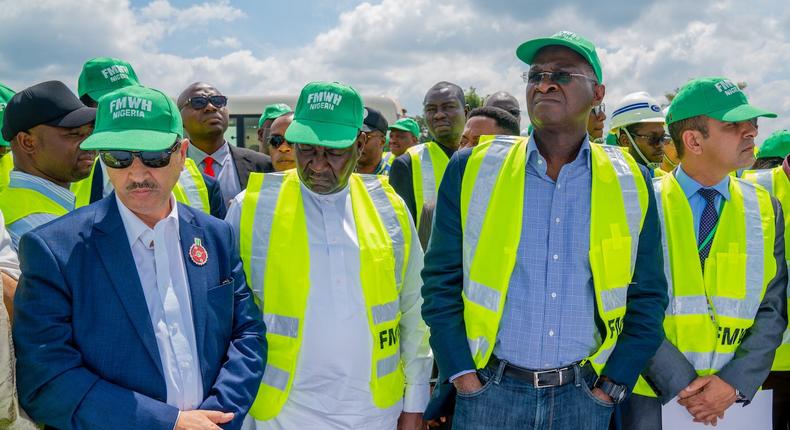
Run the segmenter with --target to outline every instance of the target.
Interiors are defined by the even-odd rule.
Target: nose
[[[755,139],[758,134],[758,127],[755,119],[751,121],[744,121],[742,126],[744,130],[744,138],[750,138]]]
[[[288,142],[284,142],[277,148],[278,152],[285,153],[290,153],[292,150],[290,144],[286,143]]]
[[[540,80],[537,84],[534,84],[535,89],[543,93],[547,93],[548,92],[557,90],[557,84],[550,79],[550,75],[546,74],[539,74]]]

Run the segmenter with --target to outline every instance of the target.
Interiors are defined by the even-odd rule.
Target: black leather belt
[[[503,374],[523,381],[533,385],[536,388],[544,388],[561,386],[575,381],[575,368],[579,363],[560,368],[545,370],[530,370],[506,363]],[[487,366],[495,370],[498,369],[502,361],[492,355]],[[581,368],[584,370],[589,367],[591,371],[591,366],[588,365]]]

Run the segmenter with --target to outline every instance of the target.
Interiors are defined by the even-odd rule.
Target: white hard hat
[[[610,129],[614,131],[622,127],[637,123],[644,123],[648,122],[661,123],[665,123],[665,117],[660,106],[657,101],[646,92],[642,91],[629,94],[624,97],[618,104],[611,115]]]

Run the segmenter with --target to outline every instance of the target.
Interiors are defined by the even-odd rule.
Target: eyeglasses
[[[599,104],[601,105],[593,106],[592,108],[592,112],[595,116],[599,116],[603,113],[605,113],[605,104],[603,103]]]
[[[663,145],[667,145],[671,141],[671,137],[667,134],[659,135],[643,135],[631,132],[629,132],[633,137],[635,139],[640,139],[645,142],[653,146]]]
[[[551,72],[545,71],[547,72],[522,72],[522,78],[526,84],[536,85],[543,81],[545,77],[548,78],[550,82],[562,85],[565,85],[571,82],[574,77],[586,79],[596,83],[597,80],[586,75],[582,74],[566,72],[567,71],[557,71]]]
[[[193,109],[198,110],[203,109],[210,103],[217,108],[221,108],[227,105],[228,97],[221,95],[215,95],[211,96],[197,96],[187,99],[185,103],[179,108],[183,109],[188,103]]]
[[[288,143],[284,136],[282,135],[277,134],[275,135],[270,135],[268,139],[268,144],[272,147],[276,149],[277,148],[283,144],[287,144]]]
[[[133,164],[134,157],[138,157],[145,166],[152,168],[161,168],[169,165],[172,154],[180,148],[180,140],[177,140],[171,148],[161,151],[124,151],[120,150],[104,151],[99,151],[99,156],[106,166],[115,169],[120,169],[127,168]]]

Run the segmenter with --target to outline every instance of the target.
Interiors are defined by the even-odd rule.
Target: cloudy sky
[[[116,56],[130,61],[144,85],[158,87],[174,95],[196,79],[211,82],[227,95],[255,95],[295,93],[309,80],[338,80],[352,85],[365,94],[393,95],[411,114],[420,112],[423,93],[438,80],[449,80],[466,88],[473,85],[482,96],[501,89],[515,94],[524,107],[524,86],[519,75],[528,67],[515,57],[515,49],[524,40],[570,29],[592,40],[598,47],[603,66],[609,110],[627,93],[646,90],[664,102],[663,94],[696,76],[723,75],[749,84],[746,91],[754,105],[779,113],[779,120],[762,119],[760,141],[772,131],[790,127],[790,11],[785,0],[608,1],[592,8],[590,1],[460,0],[431,1],[427,0],[218,0],[211,2],[172,0],[0,0],[4,18],[0,30],[0,81],[18,90],[42,80],[60,79],[74,89],[83,61],[96,56]]]

